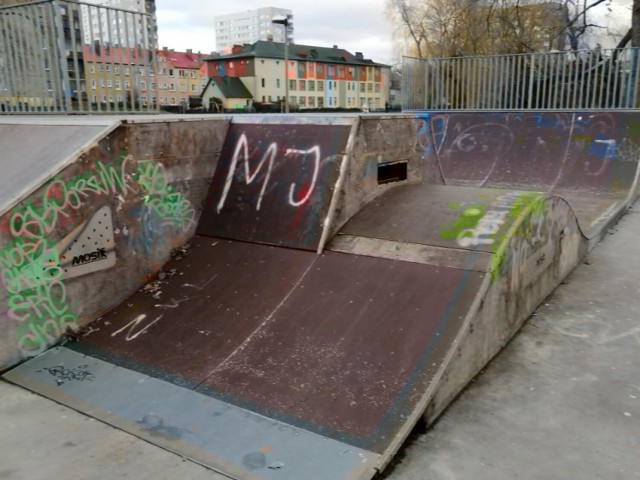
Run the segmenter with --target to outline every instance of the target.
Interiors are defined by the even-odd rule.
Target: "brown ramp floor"
[[[484,274],[480,272],[332,252],[319,255],[309,252],[196,236],[187,255],[174,258],[159,277],[94,324],[90,333],[80,341],[49,352],[9,373],[9,379],[209,465],[236,478],[370,478],[380,457],[387,457],[393,442],[419,408],[418,404],[448,350],[480,286]],[[263,446],[255,444],[261,435],[266,439]],[[289,432],[297,437],[282,438]]]

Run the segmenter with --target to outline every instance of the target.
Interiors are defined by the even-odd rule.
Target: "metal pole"
[[[285,72],[285,76],[284,80],[285,84],[285,113],[289,114],[289,93],[288,70],[288,19],[285,23],[284,55]]]

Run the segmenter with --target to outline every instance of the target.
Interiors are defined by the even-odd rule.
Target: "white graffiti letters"
[[[256,210],[260,210],[262,199],[270,178],[277,149],[277,144],[271,143],[266,151],[263,155],[261,160],[253,173],[250,172],[248,146],[248,141],[245,134],[243,133],[237,143],[224,186],[223,193],[217,206],[217,212],[219,213],[223,207],[231,185],[241,153],[243,155],[245,176],[245,181],[247,185],[251,184],[264,166],[265,162],[269,162],[266,173],[257,203]]]
[[[305,204],[308,200],[312,193],[316,183],[320,165],[320,149],[317,145],[308,150],[287,149],[285,156],[303,155],[303,160],[305,160],[308,154],[313,153],[315,158],[314,161],[314,169],[313,176],[310,187],[308,189],[304,197],[298,201],[294,200],[294,195],[295,183],[291,183],[289,194],[289,204],[296,207]]]
[[[226,177],[222,193],[217,205],[217,212],[220,213],[224,206],[237,170],[239,162],[243,163],[243,177],[245,185],[250,185],[256,180],[263,169],[265,170],[261,180],[262,184],[256,205],[256,210],[259,211],[272,174],[279,146],[274,142],[270,143],[254,170],[251,171],[249,148],[249,144],[246,134],[242,132],[236,144]],[[287,148],[283,157],[290,158],[301,157],[304,163],[311,155],[313,159],[313,174],[310,183],[301,188],[294,183],[290,184],[288,199],[289,206],[300,207],[308,202],[315,188],[319,173],[321,161],[321,154],[320,147],[316,145],[308,149]],[[296,198],[296,188],[299,188],[298,194],[301,198]]]

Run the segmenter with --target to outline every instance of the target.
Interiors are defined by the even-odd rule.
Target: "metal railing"
[[[431,59],[403,58],[403,110],[439,109],[448,110],[501,110],[632,109],[638,107],[638,83],[640,63],[640,48],[619,49],[468,57],[439,58]]]
[[[157,86],[155,80],[156,24],[154,14],[68,0],[48,0],[0,8],[0,113],[73,112],[120,112],[155,111],[157,102]]]

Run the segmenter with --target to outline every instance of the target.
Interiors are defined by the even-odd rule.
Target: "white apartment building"
[[[150,45],[155,49],[155,45],[151,45],[150,33],[154,27],[149,23],[153,22],[153,18],[133,14],[128,12],[153,13],[155,1],[141,0],[84,0],[89,4],[97,6],[81,5],[82,16],[83,36],[84,43],[91,43],[98,41],[103,44],[115,46],[129,47]],[[98,8],[100,7],[112,7],[110,8]]]
[[[251,10],[244,12],[215,17],[216,49],[223,53],[228,53],[233,45],[252,44],[260,40],[272,40],[276,42],[284,43],[285,39],[285,29],[283,25],[272,24],[272,20],[275,16],[292,15],[292,10],[273,7],[266,7],[255,10]],[[288,38],[292,39],[291,30]]]

